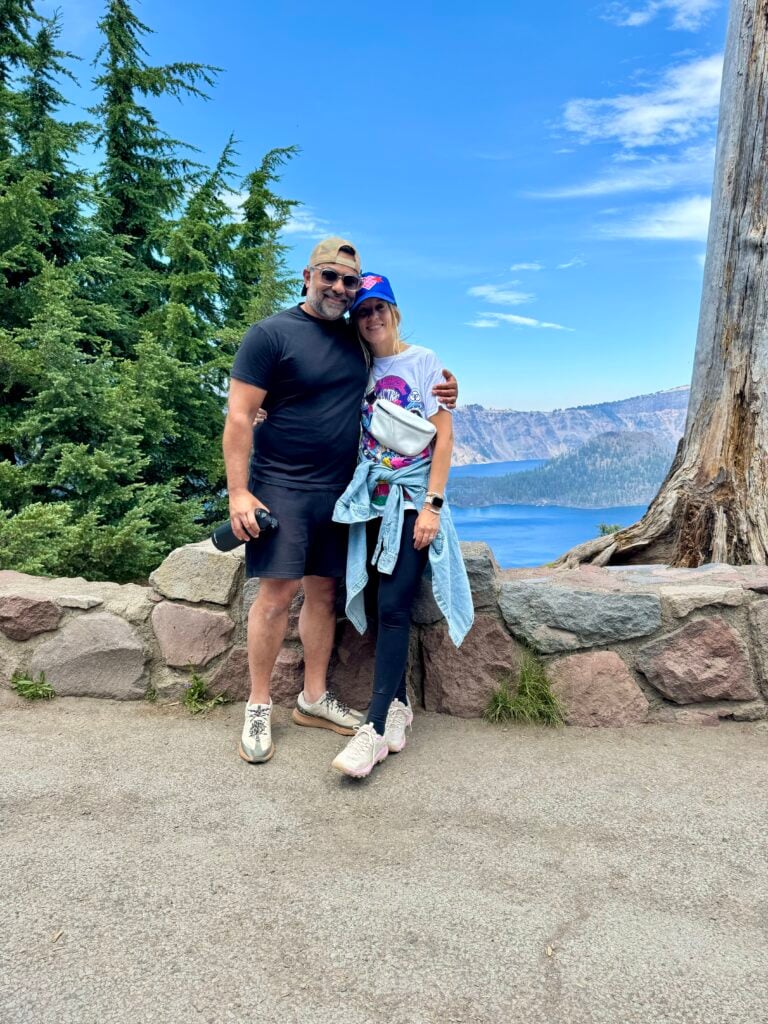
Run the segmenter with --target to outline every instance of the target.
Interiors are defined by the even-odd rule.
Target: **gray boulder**
[[[512,633],[527,640],[533,647],[544,653],[555,653],[623,640],[652,633],[661,626],[661,604],[657,595],[588,590],[561,586],[545,580],[507,581],[501,583],[499,602],[503,617]]]
[[[242,549],[238,549],[234,552],[219,552],[209,539],[200,543],[186,545],[172,551],[150,577],[150,582],[164,597],[196,603],[207,602],[223,605],[229,604],[243,575],[244,565]]]
[[[144,696],[145,688],[144,677],[145,653],[141,641],[131,626],[123,620],[107,612],[97,612],[72,618],[50,639],[37,648],[31,660],[31,673],[35,678],[42,672],[59,696],[85,696],[121,699],[138,699]]]

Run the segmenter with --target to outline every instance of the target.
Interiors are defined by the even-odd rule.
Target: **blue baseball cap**
[[[377,298],[397,306],[395,297],[388,279],[382,275],[370,273],[364,273],[361,279],[362,283],[349,312],[353,312],[364,300],[371,298]]]

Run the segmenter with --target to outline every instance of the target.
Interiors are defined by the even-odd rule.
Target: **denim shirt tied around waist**
[[[372,505],[372,494],[378,482],[391,485],[383,510],[378,540],[371,562],[381,573],[392,575],[398,558],[404,520],[405,488],[416,508],[421,507],[427,491],[430,460],[397,469],[393,469],[364,458],[358,465],[350,483],[335,505],[333,520],[350,526],[346,574],[346,614],[360,634],[367,629],[363,592],[368,580],[366,524],[380,513]],[[475,618],[469,583],[457,536],[446,502],[440,516],[440,528],[435,540],[429,545],[428,559],[435,601],[447,621],[450,638],[457,647],[462,643]]]

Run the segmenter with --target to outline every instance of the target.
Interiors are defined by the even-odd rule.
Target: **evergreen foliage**
[[[148,65],[140,38],[148,32],[126,0],[110,0],[100,24],[104,40],[98,55],[96,124],[62,118],[65,102],[58,86],[75,57],[58,48],[59,18],[41,19],[27,0],[0,0],[0,569],[123,580],[144,578],[173,546],[199,539],[222,514],[224,475],[220,446],[227,378],[236,346],[248,324],[286,304],[298,286],[287,272],[279,234],[295,204],[274,192],[281,165],[297,151],[293,148],[271,150],[241,184],[236,176],[234,139],[229,139],[214,169],[189,159],[189,149],[163,132],[146,104],[159,95],[203,97],[202,87],[213,85],[216,69],[203,64]],[[78,164],[84,145],[95,143],[102,162],[94,175]],[[230,201],[242,189],[241,212],[233,212]]]
[[[621,431],[601,434],[572,452],[560,456],[533,470],[493,477],[464,477],[453,480],[448,487],[451,503],[458,506],[478,506],[496,504],[557,504],[572,507],[593,508],[647,504],[652,500],[665,476],[674,455],[672,448],[664,441],[647,432]]]

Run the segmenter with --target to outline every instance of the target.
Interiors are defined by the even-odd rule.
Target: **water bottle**
[[[213,531],[211,539],[215,547],[219,550],[225,552],[233,550],[245,542],[235,535],[229,520],[221,524]],[[278,528],[278,520],[263,509],[255,509],[255,517],[261,532]]]

